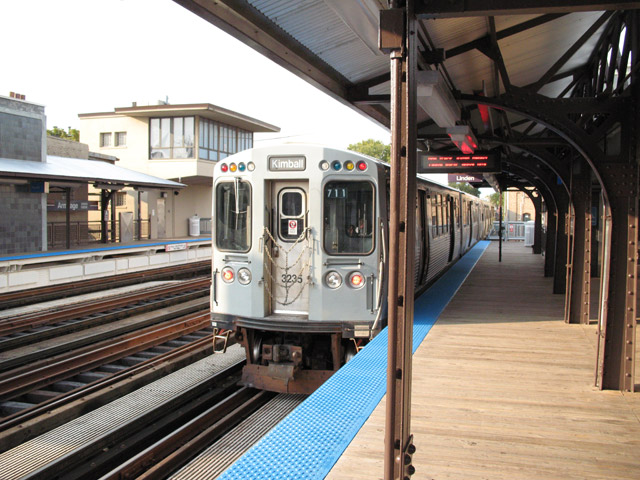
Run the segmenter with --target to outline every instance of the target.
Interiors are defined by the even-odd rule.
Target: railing
[[[509,221],[503,223],[502,239],[506,241],[507,240],[525,240],[525,222],[519,221]],[[488,239],[493,240],[498,240],[499,238],[498,232],[499,228],[499,221],[494,221],[492,228],[488,236]]]
[[[200,234],[211,234],[211,218],[200,218]]]
[[[102,242],[102,226],[100,221],[77,221],[69,223],[70,241],[70,246],[88,245]],[[47,222],[47,243],[49,249],[64,248],[67,246],[67,222]],[[134,223],[134,240],[149,239],[149,220],[136,220]],[[111,231],[111,227],[115,228],[116,238],[116,242],[120,240],[119,235],[120,230],[118,220],[112,224],[112,222],[107,222],[107,227],[106,238],[107,242],[112,241]],[[138,223],[141,228],[140,238],[138,238]]]

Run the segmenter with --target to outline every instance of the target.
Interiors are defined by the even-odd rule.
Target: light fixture
[[[478,147],[477,140],[473,132],[469,126],[462,125],[447,128],[446,130],[452,141],[464,154],[473,154]]]
[[[431,119],[440,127],[454,127],[461,116],[461,111],[452,94],[448,87],[444,83],[442,77],[438,71],[420,71],[416,73],[417,89],[417,100],[418,104]]]
[[[379,17],[380,6],[376,0],[325,0],[326,5],[330,7],[336,14],[368,48],[374,55],[379,56],[384,54],[379,50],[378,43]]]

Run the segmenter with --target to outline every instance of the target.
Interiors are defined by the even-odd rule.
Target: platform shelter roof
[[[41,181],[46,181],[52,184],[63,183],[96,184],[99,188],[106,189],[128,186],[132,187],[162,189],[179,189],[186,186],[181,183],[168,180],[120,167],[108,162],[55,156],[48,155],[45,162],[30,161],[0,158],[0,178],[4,178]]]

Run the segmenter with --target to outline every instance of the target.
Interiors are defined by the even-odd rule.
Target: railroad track
[[[99,478],[136,455],[213,407],[240,389],[237,383],[244,360],[244,352],[240,346],[234,345],[224,354],[207,356],[195,364],[177,371],[86,414],[0,454],[0,470],[3,480],[20,479],[74,479]],[[224,416],[228,411],[228,407],[218,410]],[[227,405],[238,405],[236,400]]]
[[[169,305],[209,295],[210,277],[202,277],[181,282],[158,286],[130,293],[109,296],[107,292],[102,299],[90,300],[49,309],[45,311],[38,311],[7,317],[0,319],[0,352],[73,332],[91,328],[129,316],[158,309]]]
[[[205,335],[213,342],[208,310],[170,320],[139,330],[51,358],[47,358],[0,374],[0,403],[0,413],[10,414],[59,395],[105,377],[156,356],[165,351],[178,347],[180,342],[168,343],[182,337],[181,342],[186,343],[198,340]],[[48,385],[49,390],[41,390]]]
[[[18,409],[15,413],[0,419],[0,452],[3,452],[85,413],[127,394],[179,369],[187,366],[213,353],[214,340],[212,333],[207,332],[200,338],[181,345],[183,338],[168,345],[151,348],[159,354],[132,366],[120,369],[109,375],[100,376],[82,387],[68,392],[59,392],[40,403],[24,409]],[[219,351],[223,349],[222,340],[217,341]],[[235,343],[233,337],[229,341],[229,346]],[[197,331],[195,335],[200,335],[202,331]]]
[[[3,310],[81,294],[101,291],[106,289],[159,280],[180,279],[200,275],[210,275],[211,261],[203,261],[131,273],[67,283],[0,294],[0,311]]]

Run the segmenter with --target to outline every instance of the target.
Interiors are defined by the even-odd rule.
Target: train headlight
[[[238,280],[240,284],[245,285],[249,284],[250,283],[252,278],[250,270],[247,268],[240,268],[238,272]]]
[[[342,285],[342,278],[338,272],[334,271],[329,271],[325,276],[325,282],[328,287],[334,289],[336,289]]]
[[[255,164],[252,162],[248,162],[247,169],[251,172],[255,170]]]
[[[319,167],[321,170],[326,171],[328,170],[330,166],[328,161],[324,160],[320,162]]]
[[[221,272],[222,279],[225,283],[229,284],[233,282],[235,277],[235,273],[234,270],[230,267],[224,267]]]
[[[350,286],[357,289],[361,288],[365,283],[365,277],[359,272],[352,272],[348,277],[348,281]]]

